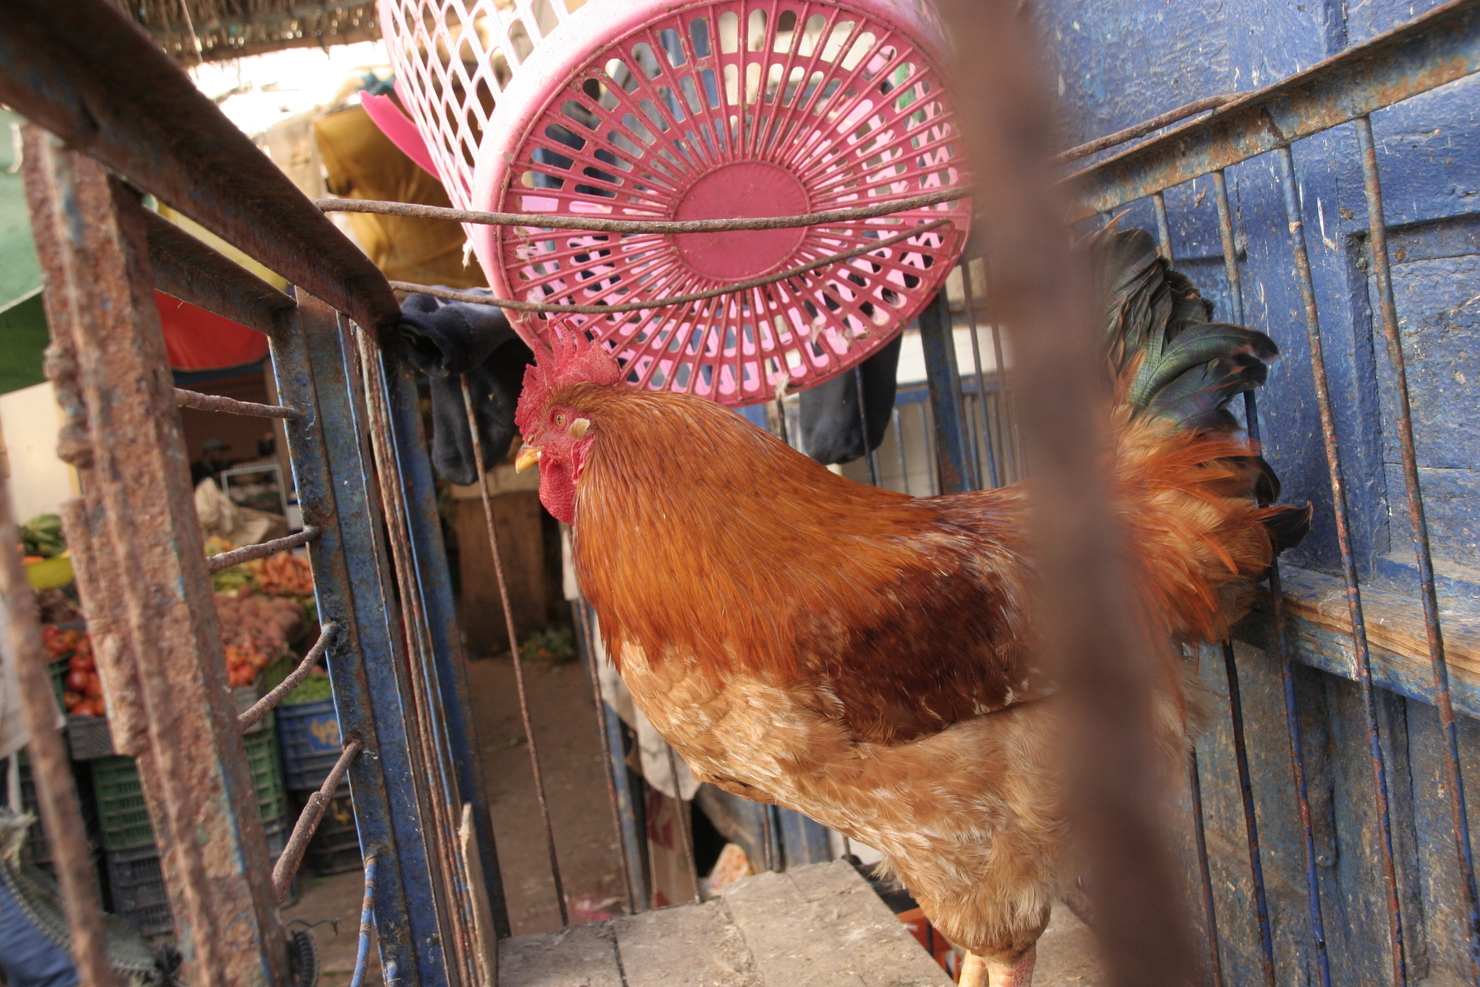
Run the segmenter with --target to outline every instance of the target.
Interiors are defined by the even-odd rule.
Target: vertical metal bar
[[[934,433],[930,426],[930,422],[933,417],[931,403],[928,399],[919,403],[920,424],[927,465],[927,495],[933,496],[941,493],[938,475],[939,464],[936,457]]]
[[[599,657],[593,638],[585,601],[579,599],[574,602],[574,613],[581,651],[589,672],[603,758],[604,776],[619,852],[619,861],[622,873],[624,890],[627,897],[629,914],[642,910],[638,903],[633,877],[633,869],[629,860],[615,773],[617,762],[613,760],[613,747],[608,719],[608,708],[602,693],[598,665]]]
[[[1406,984],[1406,964],[1393,844],[1385,759],[1382,749],[1375,696],[1371,676],[1370,653],[1351,537],[1348,505],[1329,385],[1326,372],[1316,298],[1307,248],[1292,152],[1287,144],[1276,151],[1282,195],[1303,305],[1312,372],[1316,390],[1348,606],[1357,680],[1362,693],[1376,805],[1379,817],[1379,852],[1384,881],[1394,984]]]
[[[186,979],[200,986],[281,984],[287,977],[287,949],[271,888],[269,862],[255,796],[226,683],[224,656],[157,309],[140,198],[93,160],[65,149],[58,139],[31,126],[26,132],[23,179],[46,286],[45,304],[63,373],[76,381],[72,391],[85,425],[70,436],[89,504],[106,520],[104,547],[127,578],[120,591],[132,640],[151,643],[134,654],[143,707],[148,710],[149,757],[140,759],[141,774],[164,798],[150,805],[185,954]]]
[[[860,367],[855,366],[852,371],[858,405],[859,420],[870,486],[879,486],[878,469],[874,451],[869,441],[869,423],[866,409],[864,386]]]
[[[1199,869],[1202,902],[1205,914],[1204,934],[1209,961],[1208,971],[1211,978],[1211,987],[1223,987],[1224,983],[1209,857],[1206,836],[1204,807],[1202,799],[1198,759],[1195,749],[1190,752],[1188,767],[1188,784],[1194,827],[1195,848]]]
[[[522,723],[525,730],[535,788],[545,834],[547,854],[562,927],[569,924],[567,907],[537,743],[529,710],[522,660],[494,519],[491,495],[488,487],[485,454],[468,381],[464,374],[461,383],[463,400],[470,430],[486,527],[512,658]]]
[[[1267,987],[1275,987],[1276,982],[1274,953],[1267,896],[1262,867],[1262,858],[1249,764],[1241,695],[1235,654],[1231,641],[1225,641],[1222,646],[1229,696],[1234,751],[1246,832],[1247,849],[1254,892],[1255,917],[1259,931],[1264,970],[1264,979]]]
[[[19,549],[21,538],[12,512],[8,478],[0,476],[0,609],[5,617],[4,640],[0,647],[0,661],[10,664],[20,695],[24,721],[31,737],[28,746],[37,799],[55,867],[70,936],[71,953],[82,982],[99,987],[115,987],[117,982],[108,963],[98,879],[88,842],[67,750],[57,727],[59,711],[46,668],[46,653]],[[8,760],[19,767],[18,754]],[[18,803],[11,806],[13,812],[22,810]]]
[[[349,773],[362,850],[374,849],[380,857],[375,905],[378,949],[388,983],[397,978],[406,986],[440,987],[448,982],[438,903],[428,892],[429,867],[416,769],[410,754],[409,713],[401,698],[409,692],[399,634],[385,603],[392,595],[380,539],[380,523],[369,489],[372,478],[353,407],[346,346],[335,311],[310,296],[302,296],[297,310],[288,314],[272,338],[273,367],[280,395],[305,414],[287,427],[295,480],[306,522],[322,532],[309,551],[320,618],[335,621],[342,628],[328,652],[328,666],[341,733],[365,742],[365,755],[355,759]]]
[[[1259,930],[1265,981],[1268,987],[1275,986],[1274,949],[1270,924],[1267,894],[1262,867],[1262,856],[1249,765],[1238,670],[1231,640],[1226,640],[1222,646],[1229,697],[1236,770],[1239,781],[1251,878],[1253,884],[1256,925]],[[1225,261],[1236,322],[1242,322],[1242,301],[1237,289],[1239,278],[1233,247],[1232,225],[1223,174],[1218,172],[1216,184],[1216,197]],[[1158,224],[1163,241],[1163,253],[1169,263],[1173,260],[1164,196],[1159,192],[1156,197]]]
[[[967,449],[962,411],[959,399],[960,383],[955,361],[954,342],[946,294],[942,289],[919,316],[920,334],[927,372],[928,383],[935,420],[936,446],[940,493],[959,493],[971,488],[971,465]]]
[[[670,773],[670,778],[673,783],[675,808],[683,853],[692,882],[694,902],[701,901],[701,894],[693,838],[690,802],[682,796],[682,787],[677,766],[679,759],[671,744],[665,743]]]
[[[891,410],[891,420],[901,478],[902,492],[909,494],[909,482],[907,461],[904,448],[901,415],[897,405]]]
[[[1292,666],[1287,645],[1283,601],[1278,564],[1276,559],[1270,569],[1271,606],[1273,611],[1275,655],[1280,665],[1285,703],[1286,723],[1291,755],[1291,773],[1294,781],[1304,836],[1306,889],[1312,944],[1316,952],[1321,987],[1330,987],[1330,974],[1318,877],[1312,820],[1305,770],[1303,744]],[[1242,324],[1244,319],[1241,278],[1237,255],[1237,243],[1225,174],[1221,169],[1214,173],[1215,195],[1226,276],[1229,287],[1232,322]],[[1261,435],[1255,392],[1244,393],[1246,431],[1257,448],[1261,444]]]
[[[1025,473],[1022,460],[1022,445],[1017,431],[1016,416],[1012,413],[1008,389],[1008,381],[1000,327],[993,321],[988,324],[996,364],[998,416],[998,424],[1004,463],[1002,481],[1006,483],[1022,478]],[[1012,466],[1012,477],[1007,476],[1007,464]]]
[[[1190,783],[1195,803],[1194,822],[1201,888],[1206,910],[1215,981],[1221,984],[1222,976],[1218,931],[1205,831],[1206,821],[1201,802],[1200,764],[1194,752],[1190,765]],[[1236,764],[1242,792],[1246,837],[1258,831],[1252,809],[1252,795],[1248,782],[1247,750],[1244,742],[1241,699],[1234,669],[1229,677],[1230,701],[1230,717],[1233,724]],[[1270,983],[1273,972],[1267,908],[1262,872],[1255,834],[1250,845],[1251,876],[1255,891],[1255,919],[1261,935],[1261,950],[1265,958],[1265,983]],[[1169,264],[1174,262],[1167,211],[1163,194],[1159,191],[1153,195],[1158,231],[1158,242],[1161,255]]]
[[[970,334],[973,359],[976,400],[976,408],[979,438],[985,450],[986,475],[982,476],[981,459],[982,454],[978,452],[978,487],[989,485],[994,488],[1001,485],[991,436],[990,421],[986,406],[986,387],[982,364],[973,290],[971,284],[970,262],[962,260],[958,266],[962,276],[964,304]]]
[[[477,965],[468,938],[451,930],[476,928],[461,849],[454,837],[461,823],[461,800],[457,792],[438,675],[422,588],[423,584],[413,552],[404,477],[393,447],[395,430],[389,415],[379,349],[364,332],[355,332],[346,349],[353,365],[350,378],[356,408],[364,411],[363,423],[377,482],[376,486],[396,595],[386,602],[398,604],[404,640],[410,704],[415,714],[409,723],[416,741],[409,752],[419,771],[427,829],[426,838],[433,867],[427,875],[432,893],[441,904],[448,933],[443,942],[451,965],[461,970],[465,978],[477,979]]]
[[[1242,298],[1241,277],[1237,255],[1237,243],[1232,220],[1231,206],[1227,188],[1225,172],[1221,169],[1214,172],[1215,196],[1226,277],[1230,300],[1230,321],[1242,325],[1244,321],[1244,311]]]
[[[1377,156],[1370,117],[1362,116],[1355,121],[1361,154],[1369,223],[1371,256],[1379,293],[1380,320],[1395,379],[1396,391],[1397,429],[1417,567],[1419,572],[1427,641],[1439,715],[1444,738],[1444,759],[1461,890],[1467,911],[1468,947],[1472,981],[1480,985],[1480,911],[1458,746],[1457,727],[1452,706],[1445,646],[1440,621],[1429,536],[1416,458],[1406,364],[1396,309]]]
[[[410,547],[414,557],[441,694],[443,716],[461,800],[473,806],[473,819],[494,928],[500,938],[511,933],[489,811],[476,726],[470,704],[466,662],[437,506],[437,494],[425,440],[414,373],[407,362],[385,353],[381,356],[395,455],[400,467],[401,488],[411,532]]]
[[[1170,264],[1173,259],[1169,219],[1163,192],[1159,191],[1152,196],[1158,233],[1158,240],[1162,254]]]

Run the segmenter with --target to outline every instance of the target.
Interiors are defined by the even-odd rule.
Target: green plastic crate
[[[153,843],[154,837],[136,765],[133,758],[114,756],[93,761],[93,785],[102,825],[102,844],[107,851],[129,849]],[[287,813],[287,797],[276,732],[269,729],[244,737],[249,768],[263,820],[278,820]]]
[[[266,730],[244,735],[244,741],[249,769],[257,795],[262,817],[266,822],[279,819],[287,813],[287,798],[284,773],[280,755],[277,734],[269,720]]]
[[[64,700],[65,682],[70,670],[70,658],[65,657],[48,663],[48,670],[53,684],[57,702],[59,707],[63,706]]]
[[[103,846],[107,850],[122,850],[153,844],[154,836],[137,768],[132,758],[121,756],[110,756],[93,760],[93,784],[101,825]]]

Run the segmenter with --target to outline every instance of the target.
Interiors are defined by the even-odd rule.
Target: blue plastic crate
[[[312,702],[284,705],[277,707],[277,726],[282,752],[287,788],[296,791],[320,788],[342,753],[342,740],[333,702],[331,698]]]

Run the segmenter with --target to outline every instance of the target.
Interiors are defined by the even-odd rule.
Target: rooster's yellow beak
[[[527,468],[536,464],[541,458],[543,452],[540,448],[527,444],[523,444],[514,464],[516,472],[521,472]]]

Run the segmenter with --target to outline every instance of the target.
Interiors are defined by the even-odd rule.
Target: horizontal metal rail
[[[222,395],[206,394],[179,388],[174,388],[174,396],[177,407],[186,407],[198,410],[254,417],[296,420],[300,414],[296,409],[284,406],[263,404],[238,400]]]
[[[1054,162],[1066,164],[1146,135],[1192,116],[1227,105],[1240,97],[1239,92],[1205,97],[1126,128],[1076,146],[1060,153],[1053,158]]]
[[[351,763],[363,748],[363,743],[356,738],[347,744],[319,790],[310,795],[296,823],[285,848],[275,865],[272,874],[273,890],[276,900],[280,902],[286,897],[290,884],[300,865],[308,844],[318,827],[328,804],[343,781]]]
[[[83,0],[67,5],[64,17],[50,0],[12,0],[0,21],[0,101],[60,137],[73,149],[92,156],[138,188],[152,194],[289,280],[349,315],[361,325],[376,332],[395,325],[400,311],[382,273],[221,111],[121,9],[105,0]]]
[[[500,299],[472,292],[394,281],[390,283],[397,290],[419,292],[450,300],[497,306],[518,311],[587,314],[610,314],[644,310],[705,300],[769,285],[840,262],[864,255],[951,223],[952,219],[944,218],[917,226],[893,236],[779,272],[720,287],[677,296],[612,304],[590,305],[529,302],[510,299]]]
[[[274,333],[281,317],[295,308],[294,298],[270,284],[175,224],[152,211],[145,211],[144,218],[149,257],[157,289],[264,334]]]
[[[238,715],[238,725],[243,732],[249,730],[263,719],[288,694],[301,683],[324,654],[337,635],[339,628],[337,623],[330,621],[322,626],[318,639],[301,661],[286,678],[247,710]]]
[[[1066,179],[1073,204],[1070,218],[1076,221],[1109,211],[1159,191],[1278,148],[1480,71],[1480,0],[1453,0],[1406,24],[1326,60],[1279,83],[1251,93],[1198,120],[1092,166]]]
[[[312,201],[326,212],[372,213],[500,226],[518,226],[591,232],[650,234],[655,235],[784,229],[852,222],[864,219],[886,217],[903,212],[967,198],[975,194],[974,186],[964,185],[952,189],[883,202],[870,206],[837,209],[793,216],[688,220],[624,220],[537,213],[487,212],[391,201],[348,198],[321,198]]]
[[[207,572],[212,574],[244,562],[267,557],[312,541],[319,533],[317,528],[309,525],[299,532],[280,538],[257,544],[242,547],[224,553],[208,556],[206,560]]]

